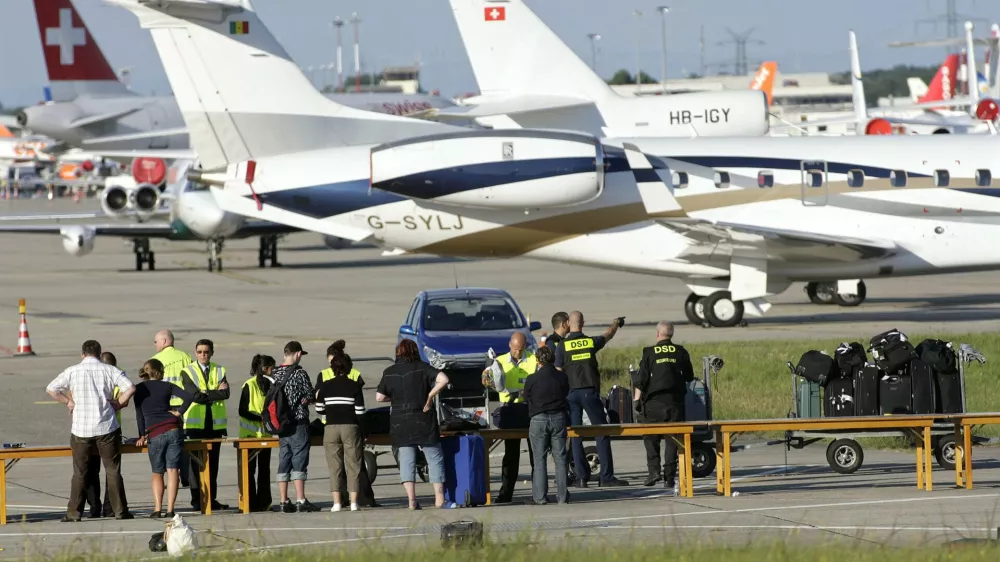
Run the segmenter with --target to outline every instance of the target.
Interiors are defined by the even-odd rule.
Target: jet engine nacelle
[[[159,205],[160,201],[160,191],[155,185],[146,183],[140,184],[130,194],[130,202],[141,219],[145,219],[151,216],[155,212]]]
[[[572,206],[592,201],[603,193],[605,168],[603,147],[596,137],[576,133],[520,129],[475,131],[415,138],[378,146],[371,150],[371,187],[410,198],[457,206],[499,209],[518,209]]]
[[[60,229],[60,233],[64,249],[71,255],[79,257],[88,254],[93,251],[96,232],[93,228],[82,226],[68,226]]]
[[[103,191],[101,199],[101,205],[104,212],[110,216],[118,216],[122,215],[129,209],[131,190],[124,187],[115,185],[106,187]]]

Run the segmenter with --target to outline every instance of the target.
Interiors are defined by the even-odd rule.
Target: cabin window
[[[892,170],[890,173],[890,184],[894,187],[906,187],[907,175],[905,170]]]
[[[854,188],[861,188],[864,186],[864,182],[865,176],[863,171],[859,169],[853,169],[848,171],[847,176],[847,182],[849,187]]]
[[[729,187],[730,183],[730,176],[729,172],[719,171],[714,173],[714,181],[716,188],[725,189]]]
[[[823,186],[824,182],[824,172],[821,170],[806,170],[806,175],[805,177],[807,186],[813,188],[818,188]]]
[[[950,173],[946,170],[935,170],[934,175],[934,182],[936,187],[948,187],[950,180]]]
[[[773,172],[769,171],[759,171],[757,179],[758,187],[763,188],[772,188],[774,185],[774,177]]]
[[[676,171],[672,173],[671,178],[674,189],[685,189],[688,185],[688,174],[689,173],[685,172]]]
[[[976,171],[975,176],[976,185],[980,187],[990,187],[992,180],[991,171],[987,169],[980,169]]]

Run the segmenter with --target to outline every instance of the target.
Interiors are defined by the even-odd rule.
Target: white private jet
[[[249,0],[107,0],[131,10],[151,33],[205,171],[197,178],[214,185],[211,192],[224,210],[354,241],[363,240],[406,251],[458,256],[524,257],[679,278],[693,290],[685,305],[690,319],[715,326],[740,325],[744,314],[761,315],[770,307],[766,299],[797,281],[809,281],[811,299],[857,305],[866,297],[862,277],[912,275],[1000,268],[1000,255],[979,243],[1000,235],[1000,191],[992,188],[1000,140],[994,137],[950,136],[788,138],[600,138],[584,133],[522,129],[473,130],[354,110],[327,99],[317,92],[255,14]],[[666,183],[680,205],[673,209],[647,209],[641,194],[653,181]],[[653,165],[629,158],[625,145]],[[251,33],[233,35],[232,28],[246,29]]]

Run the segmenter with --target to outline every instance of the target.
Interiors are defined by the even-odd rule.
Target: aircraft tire
[[[705,319],[712,327],[734,327],[740,324],[743,319],[744,313],[744,305],[742,301],[733,301],[729,291],[717,291],[705,299],[704,304],[704,309]]]
[[[835,291],[820,291],[821,287],[826,284],[815,282],[811,282],[806,285],[806,292],[811,303],[819,305],[824,305],[833,304],[835,301]]]
[[[862,304],[866,298],[866,286],[863,280],[858,282],[858,293],[855,295],[844,295],[837,293],[834,294],[834,303],[842,307],[856,307]]]
[[[685,313],[688,320],[692,325],[700,326],[705,322],[704,313],[704,300],[707,298],[699,296],[694,293],[691,293],[685,302]],[[700,310],[701,315],[698,314]]]

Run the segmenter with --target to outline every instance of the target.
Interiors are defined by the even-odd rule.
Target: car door
[[[419,344],[418,338],[420,319],[422,308],[422,300],[419,295],[414,300],[404,322],[400,327],[397,340],[397,344],[404,339],[409,339]]]

